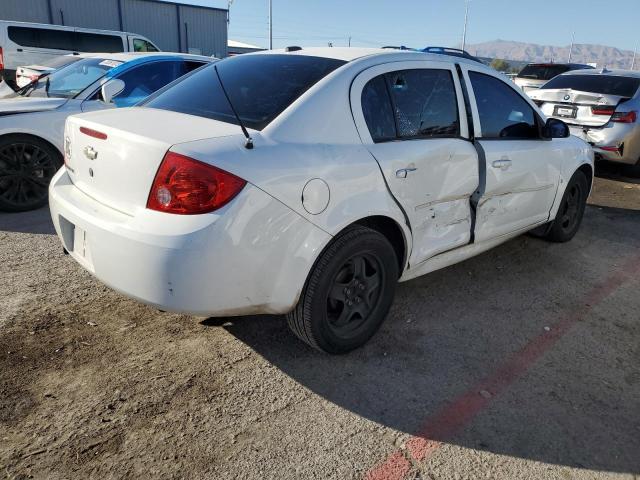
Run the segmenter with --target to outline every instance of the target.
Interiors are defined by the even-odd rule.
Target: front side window
[[[158,52],[158,49],[153,45],[149,42],[142,39],[137,38],[133,40],[134,51],[137,52]]]
[[[377,142],[399,139],[450,137],[460,135],[457,98],[453,79],[449,70],[427,69],[413,69],[383,74],[369,81],[362,92],[362,106],[365,119],[373,140]]]
[[[184,61],[158,61],[144,64],[126,71],[117,77],[121,80],[125,82],[125,90],[113,99],[114,104],[118,107],[123,107],[135,105],[166,85],[187,73]]]
[[[539,138],[539,131],[535,114],[531,106],[512,88],[504,82],[489,75],[469,71],[469,75],[477,104],[483,138],[520,139],[530,139]]]
[[[172,87],[151,98],[144,105],[148,107],[169,110],[235,124],[238,122],[229,105],[214,67],[217,67],[218,73],[230,100],[242,121],[249,129],[262,130],[305,92],[323,78],[347,62],[341,60],[303,55],[271,54],[273,55],[242,55],[229,58],[197,71]]]

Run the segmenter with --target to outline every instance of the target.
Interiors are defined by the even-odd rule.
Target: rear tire
[[[561,243],[570,241],[578,231],[582,221],[588,195],[588,184],[586,176],[580,171],[576,171],[569,182],[562,198],[556,218],[552,223],[544,238],[550,241]]]
[[[374,230],[357,225],[337,237],[321,255],[313,267],[297,305],[287,316],[289,327],[300,339],[316,349],[333,354],[346,353],[363,345],[374,335],[387,315],[392,303],[398,278],[398,263],[394,249],[386,237]]]
[[[48,199],[48,187],[52,177],[62,165],[62,157],[56,149],[46,142],[36,137],[21,135],[8,135],[0,138],[0,210],[8,212],[18,212],[36,209],[45,205]]]

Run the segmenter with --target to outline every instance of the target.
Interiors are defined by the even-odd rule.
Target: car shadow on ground
[[[634,184],[640,184],[640,165],[628,165],[605,161],[598,161],[595,165],[595,175],[597,177]]]
[[[640,240],[634,232],[640,225],[640,216],[623,216],[624,210],[591,208],[587,212],[587,225],[573,242],[559,246],[523,236],[479,257],[400,285],[390,315],[380,331],[364,348],[343,356],[329,356],[311,350],[290,333],[282,316],[261,316],[204,320],[203,325],[221,326],[297,382],[323,398],[359,416],[408,434],[416,435],[463,395],[487,395],[472,389],[500,369],[512,355],[591,299],[586,297],[611,271],[588,260],[590,255],[614,255],[615,246],[638,251]],[[604,305],[589,314],[500,393],[455,433],[429,435],[430,439],[509,456],[574,467],[613,472],[640,473],[639,409],[640,379],[637,363],[638,328],[630,319]],[[592,240],[597,231],[602,239]],[[626,312],[637,307],[626,305]]]
[[[25,233],[49,235],[55,234],[55,230],[52,223],[48,206],[39,209],[31,211],[15,213],[0,213],[0,232],[8,232]]]

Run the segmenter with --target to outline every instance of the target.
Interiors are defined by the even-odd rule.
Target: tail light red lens
[[[223,170],[179,154],[171,152],[167,152],[157,172],[148,198],[147,209],[176,214],[188,215],[209,213],[222,207],[231,201],[246,186],[246,181]]]
[[[4,64],[3,49],[4,48],[0,47],[0,73],[3,69],[4,71]]]
[[[591,106],[591,111],[593,115],[601,115],[612,116],[615,112],[615,108],[610,106]]]
[[[98,139],[102,140],[106,140],[108,138],[107,134],[85,127],[80,127],[80,132],[88,136]]]
[[[637,111],[631,111],[629,112],[615,112],[611,119],[612,122],[621,123],[635,123],[637,119]]]

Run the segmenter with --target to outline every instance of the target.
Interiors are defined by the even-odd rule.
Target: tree
[[[509,70],[510,66],[508,62],[502,59],[497,59],[497,58],[493,60],[492,61],[490,65],[491,67],[498,71],[505,72]]]

